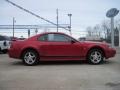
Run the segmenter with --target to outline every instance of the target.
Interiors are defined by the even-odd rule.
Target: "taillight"
[[[9,44],[11,47],[12,42],[10,40]]]
[[[13,44],[11,42],[10,48],[13,48]]]

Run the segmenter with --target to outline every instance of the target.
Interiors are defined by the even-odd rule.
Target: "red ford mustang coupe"
[[[114,57],[116,53],[116,50],[112,48],[107,44],[106,43],[90,42],[84,41],[86,42],[80,42],[73,38],[63,33],[49,32],[48,33],[44,33],[34,36],[23,41],[14,41],[11,46],[9,50],[9,56],[12,58],[22,59],[23,63],[27,65],[33,65],[38,64],[39,61],[54,61],[71,60],[86,60],[91,64],[99,64],[103,62],[104,58],[109,59],[107,58]]]

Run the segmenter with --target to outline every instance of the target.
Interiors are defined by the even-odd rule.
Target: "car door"
[[[46,42],[44,39],[42,42],[41,50],[44,52],[42,54],[45,56],[81,56],[82,45],[78,42],[74,41],[74,43],[71,42],[72,38],[69,37],[63,34],[57,34],[59,33],[55,34],[57,33],[53,34],[50,34],[46,35],[47,39]]]

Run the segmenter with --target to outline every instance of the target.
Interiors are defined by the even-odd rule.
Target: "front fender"
[[[91,46],[87,46],[84,54],[87,58],[87,56],[90,50],[95,49],[100,49],[103,53],[106,58],[106,56],[105,47],[104,47],[100,45],[89,45]]]

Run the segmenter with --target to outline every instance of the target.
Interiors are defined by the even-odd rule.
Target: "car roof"
[[[32,36],[34,37],[46,34],[62,34],[67,35],[67,34],[60,32],[45,32],[38,34],[34,36]],[[68,34],[68,36],[69,36],[69,35]],[[32,38],[32,37],[31,37],[31,38]]]
[[[44,33],[40,33],[39,35],[44,34],[64,34],[66,33],[58,32],[42,32]]]

